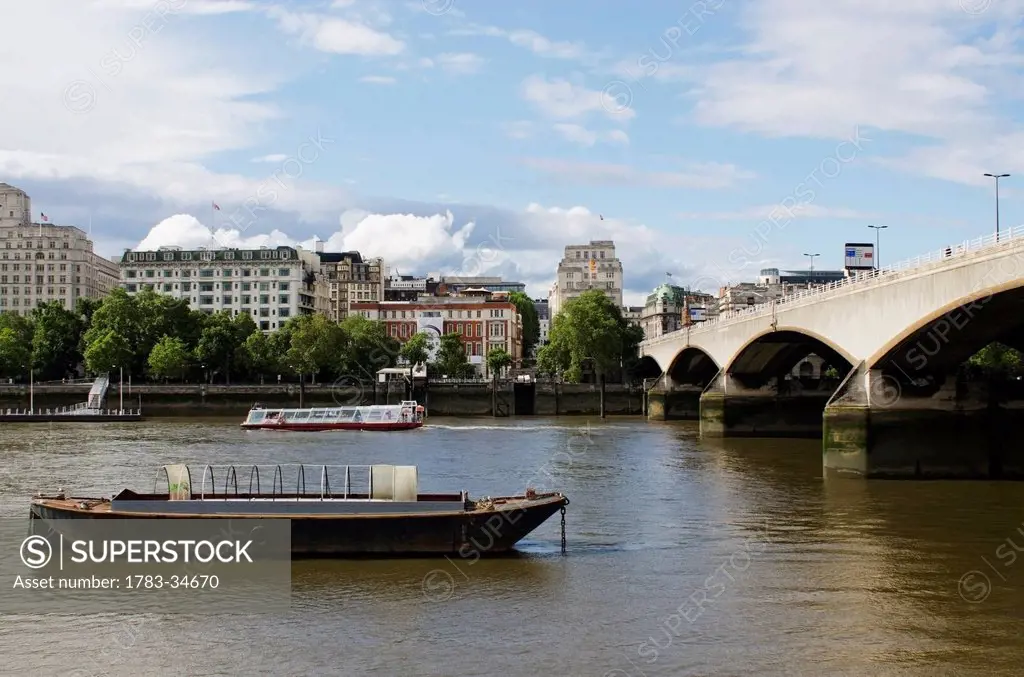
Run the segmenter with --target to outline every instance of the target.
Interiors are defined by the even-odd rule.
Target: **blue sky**
[[[754,278],[761,267],[805,268],[804,253],[821,253],[816,268],[840,268],[843,243],[875,239],[867,224],[886,224],[880,254],[883,265],[994,231],[994,189],[985,172],[1014,174],[1002,183],[1002,226],[1024,223],[1016,182],[1024,180],[1020,42],[1024,0],[833,0],[827,4],[788,0],[615,3],[591,1],[490,3],[462,1],[38,0],[7,11],[23,29],[0,46],[0,57],[20,67],[0,73],[6,100],[0,115],[0,180],[22,186],[54,221],[92,227],[99,251],[110,255],[141,245],[228,246],[307,242],[316,234],[331,247],[382,256],[401,272],[494,273],[525,281],[535,296],[545,295],[564,245],[614,238],[625,267],[627,299],[635,303],[666,276],[706,288]],[[45,30],[51,47],[41,51],[33,41]]]

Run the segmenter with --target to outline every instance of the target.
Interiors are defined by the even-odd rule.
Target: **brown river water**
[[[65,485],[77,495],[109,496],[126,486],[150,492],[158,465],[171,462],[207,463],[418,464],[421,490],[468,491],[474,496],[513,494],[529,486],[562,491],[572,499],[566,515],[567,554],[561,554],[558,515],[520,543],[518,558],[474,561],[445,560],[309,561],[293,563],[291,613],[239,615],[0,616],[0,675],[169,675],[593,676],[788,675],[915,676],[1024,674],[1024,560],[1013,547],[1024,549],[1024,483],[822,480],[820,443],[812,440],[699,440],[694,423],[651,423],[633,419],[434,420],[424,429],[403,433],[294,433],[239,430],[237,420],[155,420],[140,424],[0,426],[0,517],[27,519],[29,496]]]

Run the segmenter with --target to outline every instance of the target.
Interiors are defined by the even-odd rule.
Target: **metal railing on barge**
[[[239,493],[237,469],[235,465],[204,465],[198,496],[193,493],[191,471],[187,464],[164,465],[158,471],[154,483],[154,494],[163,494],[158,489],[163,477],[169,500],[319,501],[417,501],[418,479],[417,467],[385,464],[359,465],[293,464],[263,464],[264,468],[273,467],[272,492],[264,494],[261,487],[260,463],[241,467],[249,469],[248,492]],[[331,488],[330,469],[342,470],[344,478],[343,488],[338,493]],[[319,492],[307,490],[307,468],[319,473]],[[295,494],[285,493],[286,469],[294,469]],[[223,469],[223,491],[217,494],[217,469]],[[353,470],[365,478],[365,482],[353,483]],[[466,499],[466,492],[461,492],[462,501]]]

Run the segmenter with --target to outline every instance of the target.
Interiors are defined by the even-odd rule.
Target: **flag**
[[[48,217],[44,214],[46,213],[41,213],[41,217],[42,221],[47,222],[48,222]]]
[[[219,211],[220,209],[219,204],[218,206],[216,202],[213,202],[212,205],[213,209]]]

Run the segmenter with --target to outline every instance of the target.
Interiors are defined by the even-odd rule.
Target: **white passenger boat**
[[[306,431],[345,430],[372,430],[391,431],[418,428],[423,425],[424,408],[415,401],[411,400],[395,405],[383,405],[294,409],[277,409],[265,408],[256,402],[241,427],[248,429],[264,429]]]

